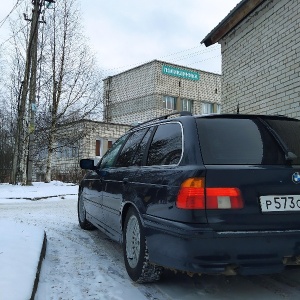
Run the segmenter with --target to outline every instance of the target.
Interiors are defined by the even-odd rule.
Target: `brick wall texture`
[[[221,75],[202,71],[155,60],[119,74],[105,79],[104,82],[104,97],[106,104],[107,116],[107,120],[115,123],[132,124],[145,121],[156,117],[174,112],[163,108],[163,96],[172,96],[181,99],[188,99],[193,101],[193,114],[202,114],[202,102],[216,103],[221,104]],[[163,74],[162,69],[163,65],[166,65],[200,73],[200,80],[196,81]]]
[[[73,147],[77,149],[74,155],[58,155],[58,151],[55,149],[52,159],[52,174],[54,179],[61,179],[54,176],[58,174],[63,175],[81,172],[79,165],[80,158],[89,158],[98,160],[95,154],[96,146],[96,140],[100,140],[105,145],[102,145],[103,155],[107,149],[108,141],[114,141],[127,132],[132,127],[127,125],[108,123],[86,120],[82,120],[82,121],[71,123],[58,129],[56,136],[56,142],[55,147],[57,147],[58,142],[62,141],[64,145]],[[36,180],[44,180],[41,174],[45,174],[46,170],[46,158],[37,161],[34,166],[33,179]],[[62,180],[66,180],[67,177],[62,177]]]
[[[235,113],[239,103],[239,113],[272,114],[280,114],[300,118],[300,87],[299,83],[300,69],[300,17],[300,0],[266,0],[221,41],[222,55],[222,113]]]

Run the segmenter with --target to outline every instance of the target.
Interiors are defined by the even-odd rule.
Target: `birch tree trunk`
[[[50,182],[52,178],[52,160],[57,150],[57,126],[83,118],[90,115],[96,107],[100,105],[101,101],[101,81],[99,72],[94,68],[96,67],[94,56],[89,52],[84,39],[81,33],[79,18],[79,12],[76,6],[76,0],[66,0],[58,3],[50,24],[53,30],[51,37],[49,38],[50,48],[50,54],[52,59],[51,66],[52,99],[51,104],[51,126],[49,131],[48,144],[48,156],[46,162],[46,171],[45,182]],[[63,138],[70,143],[70,137],[59,137],[61,141]],[[74,138],[73,140],[74,144],[78,139]]]
[[[48,153],[46,163],[45,184],[51,182],[51,177],[52,163],[52,159],[54,151],[54,146],[53,148],[55,141],[54,135],[55,129],[55,127],[54,127],[50,129],[49,141],[47,150]]]

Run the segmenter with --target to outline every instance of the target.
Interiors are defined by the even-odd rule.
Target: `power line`
[[[112,71],[122,69],[127,69],[136,66],[144,64],[150,61],[144,61],[142,62],[138,62],[133,64],[120,67],[113,68],[107,69],[102,69],[103,72]],[[193,56],[210,52],[215,51],[218,46],[219,45],[215,45],[215,47],[211,47],[210,49],[204,50],[206,49],[196,52],[195,52],[190,55],[185,56],[183,57]],[[180,53],[186,52],[193,49],[197,48],[200,46],[195,46],[197,47],[194,47],[184,50],[169,54],[165,56],[162,56],[156,59],[160,60],[163,59],[167,57],[173,56]],[[182,60],[182,57],[178,57],[180,58],[176,60]],[[193,54],[195,55],[192,55]]]
[[[6,21],[13,12],[24,0],[17,0],[16,4],[14,6],[6,17],[0,21],[0,29]]]
[[[198,61],[190,63],[189,64],[189,65],[193,65],[199,63],[210,60],[215,58],[222,57],[222,55],[218,55],[216,56],[215,56],[208,58]]]
[[[165,56],[159,57],[162,58],[163,58],[176,55],[181,53],[186,52],[190,50],[196,49],[197,48],[202,46],[197,46],[195,47],[194,47],[180,51],[173,53],[169,54]],[[209,51],[201,50],[203,51],[199,51],[202,52],[209,52]],[[213,48],[216,48],[217,44],[213,45],[216,46]],[[213,50],[209,50],[211,51]]]
[[[4,44],[10,40],[15,37],[16,33],[17,34],[24,29],[27,25],[28,24],[25,25],[16,32],[15,31],[14,35],[10,36],[10,37],[0,44],[0,47],[4,45]]]
[[[216,50],[216,48],[213,49],[212,49],[205,51],[199,51],[192,53],[191,53],[187,55],[178,57],[174,59],[174,61],[178,61],[188,59],[192,57],[201,55],[202,54],[207,54]]]

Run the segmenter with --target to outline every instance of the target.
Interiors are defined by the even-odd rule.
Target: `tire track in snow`
[[[287,270],[278,275],[260,276],[238,276],[232,277],[204,275],[200,277],[189,278],[188,276],[167,271],[159,283],[147,285],[141,285],[133,283],[129,279],[124,266],[121,246],[110,240],[98,230],[90,232],[81,230],[78,225],[76,207],[77,200],[75,198],[56,201],[49,200],[1,205],[1,218],[9,218],[13,220],[43,227],[47,231],[48,241],[48,247],[42,269],[41,278],[37,300],[60,299],[64,300],[101,299],[98,295],[103,295],[103,299],[120,300],[134,299],[130,293],[134,291],[136,299],[163,300],[233,299],[299,299],[300,283],[300,269]]]

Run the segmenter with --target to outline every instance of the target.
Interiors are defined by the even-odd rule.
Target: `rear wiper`
[[[288,162],[290,162],[296,159],[297,159],[297,155],[290,150],[286,144],[274,129],[264,120],[260,118],[258,119],[265,125],[268,130],[276,140],[283,151],[285,155],[285,160]]]
[[[298,158],[297,155],[290,151],[287,151],[289,152],[285,154],[285,157],[286,161],[293,161],[293,160]]]

